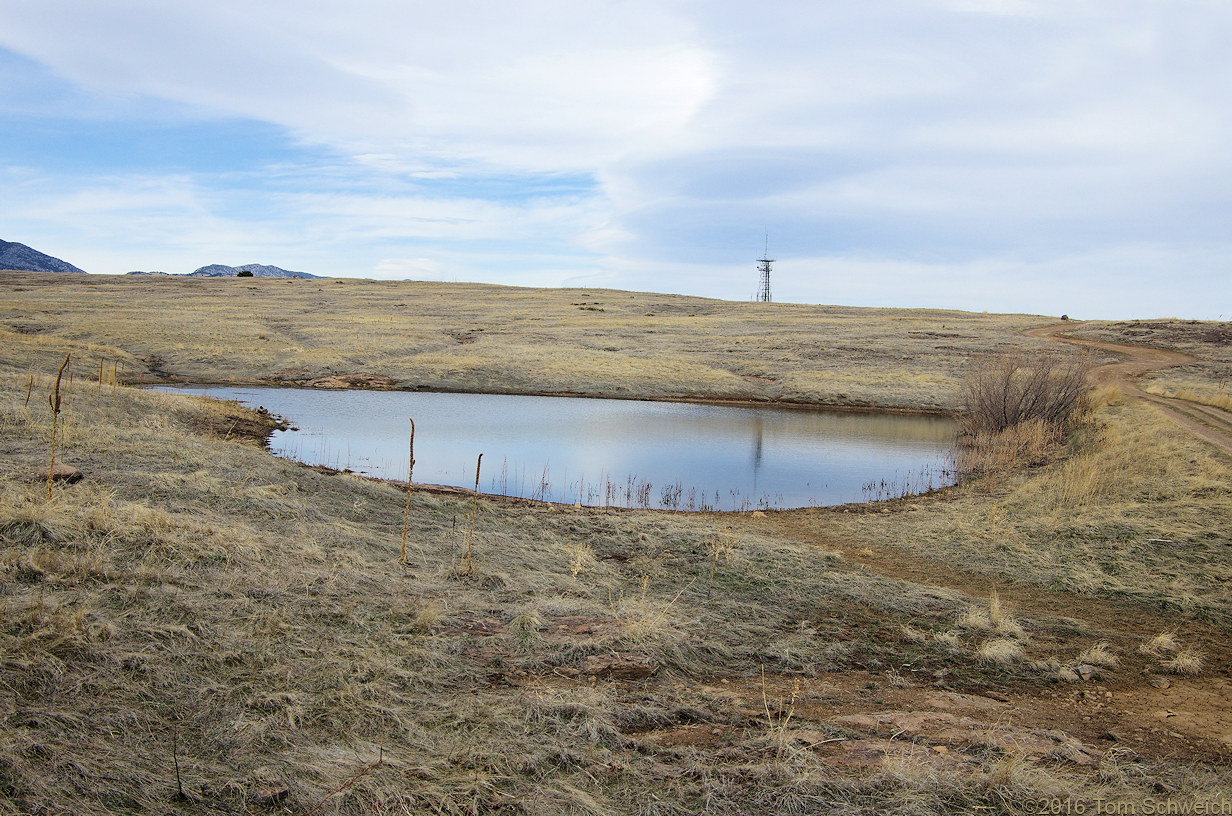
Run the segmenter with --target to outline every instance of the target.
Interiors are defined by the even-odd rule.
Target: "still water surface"
[[[269,443],[276,454],[305,463],[324,465],[377,477],[406,480],[410,418],[416,421],[414,482],[473,487],[477,455],[483,453],[480,488],[483,492],[598,506],[733,510],[828,505],[896,497],[951,484],[955,423],[944,418],[602,399],[385,391],[199,387],[164,389],[234,400],[284,416],[296,429],[276,432]]]

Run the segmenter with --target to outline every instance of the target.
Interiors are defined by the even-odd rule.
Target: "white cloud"
[[[1016,281],[1056,281],[1069,302],[1097,304],[1110,284],[1128,311],[1176,301],[1178,312],[1210,310],[1205,290],[1180,282],[1162,294],[1155,281],[1184,262],[1205,282],[1232,252],[1224,180],[1232,169],[1232,64],[1222,55],[1232,34],[1232,6],[1210,0],[922,0],[880,4],[532,0],[517,4],[359,0],[344,5],[220,0],[203,6],[131,0],[106,2],[0,0],[0,45],[26,55],[80,87],[90,117],[129,116],[152,97],[180,115],[239,117],[274,124],[305,144],[327,146],[328,165],[305,165],[303,157],[243,174],[112,172],[105,165],[76,179],[34,166],[20,182],[30,207],[0,206],[9,228],[55,237],[57,219],[74,227],[81,248],[108,235],[112,252],[226,253],[330,274],[416,274],[517,282],[602,281],[611,285],[745,296],[764,227],[783,262],[782,296],[808,300],[836,290],[869,302],[950,295],[949,281],[961,278],[964,305],[1051,302]],[[791,269],[843,270],[863,283],[840,289],[792,279]],[[15,117],[37,107],[37,93],[23,92]]]
[[[282,124],[304,138],[360,152],[417,153],[438,159],[535,170],[588,167],[684,127],[714,88],[709,54],[681,37],[687,25],[647,3],[607,4],[550,2],[512,5],[484,3],[437,4],[377,2],[316,6],[290,2],[178,4],[132,0],[101,4],[48,0],[37,5],[9,2],[0,44],[45,62],[73,81],[108,94],[145,94]]]

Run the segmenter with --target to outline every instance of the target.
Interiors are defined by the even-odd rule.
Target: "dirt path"
[[[900,677],[855,672],[833,673],[813,678],[770,678],[771,697],[800,699],[794,714],[806,737],[810,723],[844,724],[866,734],[865,738],[834,743],[837,763],[875,768],[883,757],[905,749],[888,734],[909,734],[919,745],[932,746],[917,757],[944,764],[979,732],[981,739],[1012,743],[1032,757],[1041,752],[1081,765],[1091,764],[1112,748],[1145,757],[1223,763],[1232,755],[1232,683],[1216,665],[1199,677],[1160,676],[1136,646],[1167,627],[1158,610],[1131,603],[1084,597],[970,573],[945,562],[911,555],[871,540],[837,539],[827,523],[828,508],[778,512],[748,519],[749,528],[760,533],[814,544],[828,551],[842,550],[844,558],[874,573],[920,584],[959,590],[982,602],[994,591],[1018,619],[1031,622],[1033,649],[1069,655],[1099,639],[1110,642],[1122,659],[1116,668],[1090,681],[1050,684],[1005,682],[968,689],[904,667]],[[713,696],[728,696],[736,708],[753,716],[762,702],[762,680],[730,676],[702,690]],[[1216,624],[1190,620],[1185,634],[1210,654],[1232,653],[1232,637]],[[865,636],[897,643],[891,627],[870,626]],[[1073,621],[1083,632],[1075,637],[1053,632],[1057,621]],[[664,734],[662,738],[687,743],[698,734]],[[1060,740],[1047,750],[1039,740],[1049,735]]]
[[[843,552],[844,557],[873,572],[921,584],[947,587],[984,599],[994,590],[1018,615],[1038,621],[1065,618],[1081,620],[1091,635],[1111,641],[1122,656],[1122,664],[1102,679],[1074,684],[1007,686],[992,691],[957,693],[904,670],[903,687],[885,686],[869,693],[883,678],[856,672],[824,675],[787,690],[788,679],[773,678],[771,696],[824,700],[820,705],[798,704],[794,713],[801,722],[843,722],[869,735],[864,740],[834,741],[833,751],[841,763],[875,762],[903,747],[891,741],[878,741],[883,733],[908,734],[927,747],[921,754],[941,763],[948,759],[947,748],[963,744],[962,730],[981,731],[986,738],[1011,740],[1030,754],[1041,735],[1063,733],[1070,742],[1051,750],[1078,764],[1088,764],[1114,748],[1150,757],[1225,762],[1232,752],[1232,681],[1217,671],[1193,678],[1160,677],[1136,650],[1137,643],[1161,630],[1158,610],[1001,581],[955,568],[953,564],[901,552],[874,541],[838,540],[827,520],[832,510],[811,509],[767,514],[746,521],[752,530]],[[1115,354],[1120,360],[1094,368],[1090,377],[1094,385],[1118,387],[1125,397],[1149,402],[1185,430],[1232,454],[1232,414],[1217,408],[1145,393],[1135,381],[1148,372],[1193,362],[1193,358],[1179,352],[1066,337],[1060,333],[1077,325],[1069,322],[1029,330],[1026,334]],[[725,678],[712,693],[731,697],[736,707],[754,714],[763,701],[765,681]],[[1215,653],[1232,651],[1232,638],[1217,625],[1194,621],[1189,634]],[[672,732],[665,739],[689,742],[688,735]],[[1042,643],[1049,639],[1042,631],[1034,637]]]
[[[1062,333],[1082,324],[1067,322],[1026,330],[1027,335],[1111,353],[1121,357],[1120,361],[1097,367],[1091,373],[1092,384],[1100,386],[1116,386],[1126,398],[1145,400],[1186,431],[1214,445],[1227,454],[1232,455],[1232,413],[1218,408],[1176,398],[1170,398],[1148,393],[1138,387],[1135,380],[1149,372],[1195,362],[1195,358],[1178,352],[1146,347],[1075,338]]]

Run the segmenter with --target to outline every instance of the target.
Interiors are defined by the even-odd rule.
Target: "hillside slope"
[[[466,814],[548,814],[1033,813],[1050,801],[1094,811],[1149,801],[1161,812],[1214,812],[1232,785],[1228,620],[1232,620],[1232,483],[1227,462],[1134,403],[1105,407],[1062,459],[933,495],[879,506],[736,514],[607,511],[420,490],[292,464],[251,443],[260,418],[235,406],[117,386],[96,376],[120,351],[98,332],[88,341],[35,332],[6,335],[0,346],[0,815],[39,813]],[[62,382],[57,459],[86,472],[81,483],[46,485],[55,369],[70,352],[75,375]]]
[[[0,240],[0,270],[19,270],[24,271],[85,274],[84,270],[64,261],[33,249],[25,244]]]
[[[268,278],[314,279],[318,276],[302,272],[292,271],[275,266],[252,263],[239,266],[230,266],[219,264],[214,264],[201,267],[190,273],[189,277],[235,277],[241,272],[250,272],[253,277]]]
[[[1023,335],[1021,330],[1050,322],[1048,318],[949,311],[731,302],[684,296],[597,289],[543,289],[416,281],[240,279],[169,276],[89,276],[70,286],[60,277],[0,272],[0,328],[49,340],[66,337],[123,348],[122,371],[164,381],[297,385],[761,402],[944,411],[956,407],[959,376],[974,357],[1006,350],[1032,350],[1056,345]]]

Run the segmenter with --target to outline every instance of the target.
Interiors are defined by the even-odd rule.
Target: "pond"
[[[415,421],[414,482],[474,488],[477,459],[481,453],[480,488],[482,492],[574,504],[690,510],[743,510],[829,505],[900,497],[952,484],[955,423],[945,418],[771,407],[752,407],[605,399],[450,393],[245,387],[166,387],[159,390],[202,394],[265,409],[289,420],[294,429],[274,432],[269,445],[276,455],[380,478],[407,479],[410,418]]]

